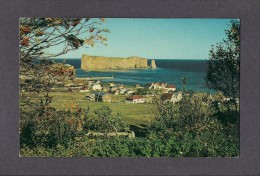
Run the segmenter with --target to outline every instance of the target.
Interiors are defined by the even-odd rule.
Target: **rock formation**
[[[151,63],[150,67],[152,68],[156,68],[155,60],[152,60]]]
[[[136,57],[137,56],[125,58],[111,57],[91,56],[83,54],[81,60],[81,68],[87,70],[111,70],[126,69],[130,69],[147,68],[148,66],[147,60],[146,58]]]

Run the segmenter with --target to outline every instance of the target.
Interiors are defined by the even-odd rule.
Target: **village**
[[[47,70],[48,74],[40,79],[52,86],[48,89],[44,88],[40,90],[30,91],[30,87],[27,86],[39,80],[32,75],[20,75],[20,97],[25,98],[20,103],[22,106],[26,101],[26,97],[30,97],[32,101],[38,101],[37,99],[38,95],[47,96],[47,100],[51,107],[53,107],[58,110],[66,109],[68,106],[76,104],[79,108],[86,109],[91,109],[90,112],[93,116],[94,111],[102,106],[106,106],[112,109],[113,112],[122,114],[126,123],[141,129],[146,124],[153,118],[153,106],[155,101],[160,100],[164,103],[169,102],[175,103],[182,99],[182,92],[177,90],[175,85],[164,82],[154,82],[143,84],[125,85],[119,82],[113,81],[109,81],[106,79],[115,79],[110,77],[76,77],[75,69],[73,65],[58,63],[53,63]]]
[[[103,82],[99,80],[111,79],[111,77],[90,77],[80,78],[75,76],[75,69],[73,65],[67,64],[56,63],[49,66],[48,73],[51,74],[42,78],[47,81],[53,84],[52,88],[48,91],[52,92],[69,93],[69,92],[80,93],[84,94],[84,100],[91,102],[119,103],[141,104],[142,103],[153,103],[154,98],[160,98],[164,103],[169,102],[176,103],[182,99],[182,92],[177,90],[176,85],[163,82],[154,82],[146,84],[125,85],[120,83],[110,82]],[[33,77],[20,75],[20,91],[21,97],[29,92],[26,89],[26,82],[33,80]],[[54,79],[53,75],[58,75],[61,73],[66,76],[61,79]],[[222,100],[223,102],[231,100],[228,97],[223,97]],[[240,100],[236,99],[238,105]],[[36,92],[30,92],[33,93],[38,93]]]
[[[143,85],[139,84],[136,84],[132,86],[120,84],[117,84],[113,82],[106,83],[99,80],[90,80],[82,78],[75,78],[74,82],[68,83],[61,87],[55,87],[50,90],[53,92],[78,92],[85,93],[85,100],[93,102],[103,102],[116,103],[120,102],[137,104],[138,103],[152,103],[153,99],[156,95],[160,96],[162,101],[167,102],[176,102],[181,100],[181,93],[177,91],[176,86],[172,84],[157,82],[155,82]]]

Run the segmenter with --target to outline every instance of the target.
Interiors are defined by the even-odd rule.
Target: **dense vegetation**
[[[233,99],[239,98],[240,88],[239,90],[240,72],[240,21],[231,21],[231,25],[229,30],[225,30],[227,38],[222,41],[224,42],[217,43],[215,47],[212,44],[212,49],[210,50],[209,57],[209,64],[207,73],[206,80],[208,87],[221,91],[224,95],[229,97]]]
[[[113,116],[110,108],[105,106],[100,108],[92,115],[89,114],[89,109],[81,109],[71,101],[67,109],[63,110],[56,110],[50,107],[41,108],[41,106],[35,107],[30,112],[21,111],[21,156],[108,156],[112,157],[125,156],[168,157],[175,156],[179,157],[184,156],[238,156],[238,127],[237,114],[233,108],[220,102],[221,95],[216,95],[214,101],[212,101],[212,96],[205,94],[200,95],[190,92],[183,95],[183,99],[178,104],[167,103],[157,100],[154,106],[155,117],[135,138],[131,138],[119,136],[112,137],[105,135],[110,132],[129,131],[129,126],[123,122],[120,114]],[[90,136],[86,134],[92,130],[97,130],[103,132],[104,136]]]
[[[154,99],[151,110],[152,118],[145,124],[135,127],[136,137],[119,136],[118,132],[130,132],[134,128],[124,121],[123,113],[114,112],[109,106],[103,106],[93,109],[87,105],[83,107],[73,101],[66,101],[63,107],[55,108],[49,92],[56,80],[73,79],[73,75],[66,75],[62,72],[50,72],[49,68],[53,63],[44,61],[34,65],[33,60],[38,57],[49,57],[44,50],[63,41],[65,50],[51,55],[55,56],[83,46],[84,42],[88,45],[93,45],[97,41],[104,42],[104,38],[98,36],[108,30],[99,30],[95,25],[101,22],[93,22],[89,19],[54,19],[44,18],[42,19],[22,19],[20,29],[21,36],[20,41],[21,56],[20,60],[21,70],[20,75],[30,77],[30,81],[23,83],[23,90],[27,90],[20,98],[20,156],[85,156],[120,157],[124,156],[135,157],[199,157],[238,156],[239,152],[239,109],[234,99],[238,97],[239,86],[234,82],[240,75],[229,66],[232,80],[227,89],[224,82],[220,84],[221,75],[214,78],[216,68],[212,69],[214,64],[218,65],[219,59],[215,63],[213,58],[228,58],[228,62],[221,60],[221,64],[230,64],[233,56],[237,59],[237,53],[225,55],[214,51],[210,52],[212,57],[207,79],[210,87],[214,88],[220,92],[213,95],[191,92],[186,85],[188,80],[186,77],[180,78],[183,84],[182,93],[182,98],[178,103],[164,102],[158,97]],[[79,37],[79,32],[85,32],[93,34],[84,40]],[[233,24],[227,35],[237,34]],[[225,101],[223,96],[230,92],[235,91],[230,95],[231,99]],[[102,133],[102,136],[91,135],[92,131]],[[140,90],[139,94],[147,94],[148,90]],[[218,84],[225,86],[221,88],[214,86]],[[117,133],[110,137],[109,133]],[[216,48],[220,50],[224,52],[222,48]],[[229,52],[231,48],[227,47]],[[226,80],[230,80],[228,76]]]

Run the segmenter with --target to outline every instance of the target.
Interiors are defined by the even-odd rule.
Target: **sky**
[[[124,57],[137,56],[152,59],[208,59],[209,51],[212,45],[222,41],[226,37],[224,30],[229,28],[230,19],[184,19],[162,18],[106,18],[101,27],[109,29],[111,33],[107,33],[104,35],[108,38],[107,42],[108,46],[99,45],[94,47],[82,48],[58,57],[61,58],[81,58],[82,54],[86,54],[95,56]]]

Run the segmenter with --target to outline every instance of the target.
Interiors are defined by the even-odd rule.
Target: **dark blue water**
[[[213,92],[206,87],[205,79],[208,62],[207,60],[176,60],[156,59],[155,61],[158,68],[154,69],[137,69],[133,70],[99,71],[85,71],[80,69],[81,65],[81,59],[56,59],[53,61],[59,62],[63,62],[73,65],[76,69],[76,77],[108,77],[113,76],[113,79],[105,79],[101,81],[105,82],[109,82],[122,83],[126,85],[130,85],[139,84],[143,85],[147,83],[156,82],[165,82],[175,84],[178,90],[182,89],[181,88],[181,82],[180,78],[184,76],[188,77],[187,88],[195,91],[204,92]]]

